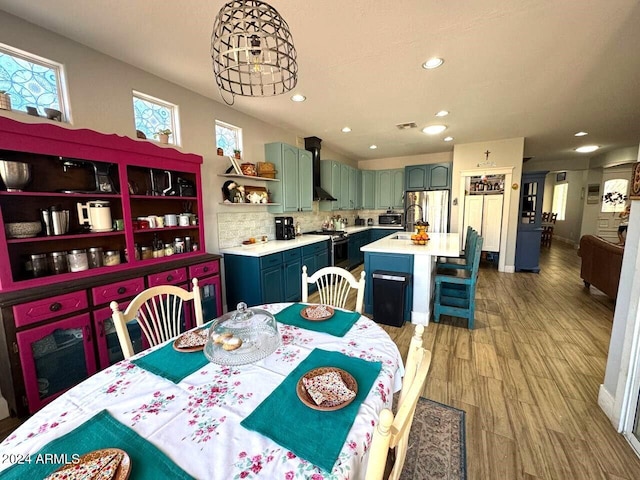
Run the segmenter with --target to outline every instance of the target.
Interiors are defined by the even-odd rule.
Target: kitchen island
[[[460,242],[458,233],[430,233],[426,245],[414,245],[410,238],[411,232],[395,232],[360,249],[365,253],[365,265],[367,287],[365,293],[365,312],[373,314],[373,283],[372,274],[377,270],[394,271],[411,274],[412,282],[406,293],[405,300],[405,320],[409,320],[413,323],[427,325],[431,316],[435,283],[436,262],[439,256],[455,257],[460,255]]]

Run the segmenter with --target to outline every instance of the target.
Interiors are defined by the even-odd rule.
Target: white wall
[[[514,271],[515,261],[515,251],[517,227],[517,220],[522,171],[522,161],[524,149],[524,138],[519,138],[455,145],[453,155],[452,192],[453,202],[458,204],[452,206],[451,217],[452,232],[457,227],[459,216],[463,214],[460,210],[461,201],[457,197],[460,190],[460,172],[479,168],[485,161],[485,151],[490,151],[489,162],[495,163],[495,167],[513,167],[512,183],[517,185],[517,189],[512,189],[508,215],[509,222],[506,240],[505,263],[506,271]],[[511,184],[504,187],[511,188]]]
[[[566,180],[559,182],[556,181],[557,177],[557,173],[551,173],[547,175],[545,183],[545,197],[543,203],[543,211],[552,211],[553,192],[556,184],[568,183],[566,210],[565,208],[565,220],[557,220],[554,229],[554,239],[559,239],[571,244],[575,245],[579,244],[586,191],[586,183],[588,176],[588,170],[572,171],[566,171]]]
[[[453,152],[440,152],[442,153],[416,155],[412,156],[392,157],[369,160],[362,160],[358,161],[357,168],[364,170],[377,170],[401,168],[410,165],[419,165],[437,163],[448,163],[453,161]]]

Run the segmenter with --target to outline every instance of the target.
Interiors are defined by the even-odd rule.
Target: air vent
[[[414,122],[409,122],[405,123],[397,124],[396,127],[400,130],[404,130],[408,129],[417,128],[417,124]]]

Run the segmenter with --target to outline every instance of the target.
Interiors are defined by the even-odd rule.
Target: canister
[[[153,258],[153,252],[152,247],[146,246],[142,246],[141,249],[141,260],[145,260]]]
[[[185,236],[184,239],[184,252],[191,252],[192,250],[192,240],[190,236]]]
[[[68,273],[69,269],[67,254],[66,250],[61,252],[53,252],[49,253],[49,261],[50,271],[54,274]]]
[[[31,257],[32,272],[34,277],[39,277],[47,275],[48,273],[47,257],[46,254],[32,254]]]
[[[170,256],[174,254],[175,253],[174,249],[174,245],[171,243],[165,243],[164,246],[165,252],[165,256]]]
[[[179,254],[184,253],[185,245],[184,239],[181,237],[176,237],[174,240],[174,252],[175,254]]]
[[[102,247],[93,247],[89,249],[88,256],[89,268],[95,268],[102,267],[104,263],[103,260],[103,251]]]
[[[68,258],[69,268],[71,272],[77,272],[87,270],[89,267],[87,253],[85,249],[76,249],[68,252]]]
[[[115,250],[117,251],[106,251],[104,254],[104,265],[106,266],[110,266],[119,265],[120,263],[120,251]]]

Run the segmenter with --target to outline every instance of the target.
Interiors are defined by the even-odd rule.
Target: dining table
[[[227,365],[210,362],[202,351],[184,352],[175,350],[172,340],[148,349],[99,372],[69,390],[29,418],[0,444],[0,479],[45,478],[64,464],[72,465],[89,452],[110,448],[122,449],[129,456],[130,479],[185,478],[230,480],[235,479],[332,479],[359,479],[365,476],[367,453],[380,410],[391,407],[393,394],[401,389],[404,367],[397,346],[380,326],[364,315],[336,308],[333,317],[324,321],[309,321],[299,314],[305,305],[297,303],[275,303],[255,306],[274,315],[280,340],[275,351],[262,359],[244,365]],[[312,409],[302,401],[296,388],[305,372],[322,367],[337,367],[350,373],[357,383],[357,394],[351,403],[335,410]],[[201,328],[209,328],[215,318]]]

